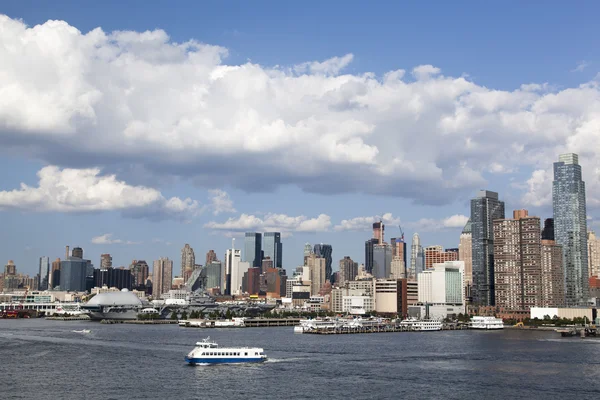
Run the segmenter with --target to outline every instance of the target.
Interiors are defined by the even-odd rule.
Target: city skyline
[[[509,210],[525,208],[543,220],[552,217],[552,165],[560,154],[577,152],[586,185],[588,229],[600,232],[600,161],[593,150],[600,147],[593,110],[598,104],[597,72],[600,61],[590,51],[595,23],[580,23],[558,37],[551,23],[535,20],[539,33],[578,44],[558,54],[553,47],[537,47],[525,33],[537,9],[519,5],[518,23],[510,33],[502,31],[505,47],[493,51],[485,44],[501,37],[497,26],[482,26],[481,36],[463,35],[464,53],[460,58],[448,53],[448,42],[434,33],[443,28],[450,5],[441,5],[425,17],[423,5],[392,5],[389,14],[411,23],[363,28],[359,22],[340,36],[338,29],[324,22],[341,8],[328,3],[317,17],[325,29],[317,36],[289,20],[282,6],[243,6],[243,14],[224,14],[224,5],[202,5],[202,15],[220,22],[215,26],[199,28],[191,13],[174,22],[162,18],[163,5],[150,5],[136,14],[135,22],[123,16],[117,3],[108,3],[101,13],[77,9],[58,11],[44,4],[31,8],[9,0],[0,9],[0,22],[5,43],[31,43],[31,52],[6,54],[0,49],[0,58],[16,61],[6,66],[7,81],[0,80],[0,88],[27,87],[25,92],[11,92],[15,101],[0,110],[0,178],[0,214],[6,228],[0,237],[0,261],[14,260],[20,273],[37,274],[40,257],[62,258],[64,245],[80,246],[97,269],[102,254],[111,254],[113,267],[128,266],[133,259],[152,261],[164,256],[175,261],[174,270],[180,271],[181,248],[187,243],[195,249],[197,264],[211,248],[222,258],[234,235],[240,249],[245,232],[281,232],[284,269],[302,265],[304,243],[332,245],[333,271],[345,255],[362,264],[372,224],[381,218],[386,226],[386,238],[400,237],[399,224],[405,232],[405,242],[418,232],[423,247],[458,248],[460,235],[470,213],[469,200],[480,190],[497,191]],[[146,66],[153,72],[160,63],[170,66],[168,86],[179,92],[184,104],[170,98],[161,80],[151,73],[146,82],[131,80]],[[367,6],[344,5],[349,22],[375,12]],[[122,74],[110,67],[119,52],[136,59]],[[548,6],[548,12],[567,20],[582,15],[567,8]],[[205,94],[193,103],[192,82]],[[36,51],[36,42],[49,50],[48,61]],[[486,5],[473,5],[471,13],[490,12]],[[429,32],[414,38],[412,23]],[[465,15],[456,17],[466,25],[479,23]],[[51,65],[42,72],[19,65]],[[597,13],[599,5],[590,5],[584,19]],[[294,14],[303,24],[312,19],[300,12]],[[126,117],[116,111],[117,104],[130,111]],[[267,15],[280,22],[261,25]],[[145,36],[148,47],[135,45]],[[324,46],[320,34],[331,38]],[[257,23],[240,15],[254,15]],[[192,65],[199,75],[188,73]],[[413,37],[408,43],[397,38]]]

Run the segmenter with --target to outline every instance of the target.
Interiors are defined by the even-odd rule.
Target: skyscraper
[[[149,266],[145,260],[133,260],[130,266],[130,270],[133,277],[132,280],[132,287],[140,289],[145,289],[146,282],[149,276]]]
[[[365,243],[365,271],[371,274],[373,270],[374,260],[373,262],[374,246],[379,243],[379,239],[374,238],[367,240]]]
[[[317,256],[314,253],[307,257],[307,267],[309,271],[310,276],[311,288],[311,295],[317,295],[325,283],[326,281],[325,271],[326,265],[326,260]]]
[[[392,247],[386,243],[374,245],[373,250],[373,268],[372,273],[375,278],[381,279],[385,279],[389,278],[391,273],[392,251]]]
[[[381,220],[378,222],[373,223],[373,238],[378,239],[379,243],[384,243],[384,234],[385,226]]]
[[[542,283],[541,288],[542,296],[542,307],[563,307],[565,303],[563,259],[563,255],[562,246],[557,244],[551,240],[541,240],[542,269]]]
[[[110,254],[101,254],[100,270],[101,269],[113,268],[112,267],[112,258]]]
[[[448,261],[458,261],[458,252],[454,251],[444,251],[443,247],[439,245],[435,245],[433,246],[429,246],[424,249],[425,259],[425,270],[432,269],[434,264],[441,263]]]
[[[182,248],[181,253],[181,275],[180,275],[183,279],[184,283],[188,281],[192,274],[195,266],[195,254],[193,249],[189,244],[185,244],[184,248]]]
[[[564,260],[566,306],[582,306],[587,305],[589,294],[588,258],[585,184],[582,179],[582,171],[575,153],[559,155],[559,161],[554,164],[553,199],[554,225],[555,242],[563,246]]]
[[[262,252],[262,237],[261,233],[253,232],[246,232],[244,242],[244,261],[249,262],[251,267],[259,267],[260,269],[263,257]]]
[[[241,258],[241,249],[235,249],[235,237],[232,240],[232,248],[227,250],[225,256],[224,274],[222,273],[223,284],[222,286],[224,295],[231,295],[235,294],[236,286],[238,277],[239,265]],[[241,287],[241,276],[239,277],[240,281],[239,283]]]
[[[39,285],[38,290],[49,290],[49,282],[50,268],[49,257],[45,256],[39,258]]]
[[[60,286],[60,274],[61,260],[62,259],[58,258],[56,260],[52,262],[52,266],[51,271],[49,275],[49,289],[52,290]]]
[[[495,295],[493,245],[493,219],[504,219],[505,215],[504,210],[504,202],[500,201],[496,192],[483,190],[478,193],[477,197],[471,200],[471,216],[472,242],[472,269],[473,281],[472,296],[474,304],[485,306],[495,305]]]
[[[74,247],[72,250],[72,257],[83,258],[83,249],[80,247]]]
[[[274,268],[282,268],[282,251],[281,234],[278,232],[265,232],[263,236],[263,245],[264,257],[269,257],[273,260]]]
[[[210,263],[214,261],[218,261],[218,260],[217,256],[214,250],[209,250],[206,255],[206,258],[205,265],[209,265]]]
[[[152,280],[153,288],[152,295],[154,299],[160,299],[160,296],[165,293],[168,293],[172,286],[172,281],[173,261],[166,257],[162,257],[158,260],[155,260],[153,264],[153,282]]]
[[[459,243],[459,255],[458,259],[464,262],[465,269],[464,270],[464,276],[466,288],[466,296],[470,297],[471,293],[470,292],[472,285],[472,240],[471,223],[470,218],[464,227],[460,236]]]
[[[354,262],[349,256],[345,256],[344,258],[339,261],[339,282],[342,286],[345,282],[354,280],[358,274],[358,263]]]
[[[554,231],[554,219],[552,218],[546,218],[544,222],[544,226],[542,232],[542,240],[555,240]]]
[[[424,256],[423,249],[420,242],[420,238],[418,233],[414,233],[412,238],[411,249],[411,254],[410,267],[408,271],[408,279],[412,280],[416,280],[418,273],[422,272],[424,268]]]
[[[314,245],[314,252],[317,256],[326,259],[326,280],[331,281],[332,269],[332,246],[328,244],[321,244],[323,243]]]

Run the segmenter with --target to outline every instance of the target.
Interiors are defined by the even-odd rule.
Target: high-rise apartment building
[[[317,255],[313,253],[307,257],[307,266],[309,273],[309,279],[311,283],[311,295],[313,296],[318,295],[320,290],[326,282],[326,260],[317,256]]]
[[[214,261],[218,261],[217,255],[216,254],[214,250],[209,250],[206,255],[205,265],[209,265],[210,263]]]
[[[596,237],[595,232],[589,230],[588,235],[588,273],[590,277],[600,277],[600,238]]]
[[[5,266],[4,271],[4,276],[6,277],[10,275],[16,275],[16,265],[15,265],[13,260],[9,260]]]
[[[406,279],[406,267],[405,262],[401,256],[397,255],[392,257],[392,260],[390,264],[390,279]]]
[[[149,266],[145,260],[133,260],[130,266],[130,271],[132,275],[132,284],[133,288],[139,288],[137,289],[145,288],[146,282],[149,276]]]
[[[259,294],[260,286],[260,282],[261,268],[257,267],[250,267],[244,274],[242,281],[242,291],[251,295],[255,295]]]
[[[328,244],[324,244],[315,244],[314,248],[314,252],[317,257],[324,258],[326,261],[326,280],[331,282],[332,268],[332,246]]]
[[[181,275],[180,275],[183,279],[184,283],[188,281],[192,274],[194,270],[195,266],[195,254],[193,249],[189,244],[185,244],[181,251]]]
[[[494,268],[496,305],[507,309],[518,310],[525,310],[542,305],[542,271],[540,219],[536,217],[530,217],[526,210],[518,210],[513,213],[513,219],[500,219],[494,221]]]
[[[49,257],[45,256],[41,256],[39,260],[39,285],[38,290],[49,290],[49,282],[50,268]]]
[[[467,288],[467,296],[470,297],[470,289],[472,286],[472,240],[471,223],[470,219],[469,219],[462,232],[460,236],[459,243],[459,251],[458,260],[464,262],[464,272],[465,284]]]
[[[160,299],[161,295],[165,293],[168,293],[172,286],[173,272],[173,261],[166,257],[162,257],[158,260],[155,260],[153,264],[153,288],[152,295],[154,299]]]
[[[484,190],[478,193],[477,197],[471,200],[471,218],[472,241],[472,265],[473,285],[471,293],[474,304],[485,306],[495,305],[495,295],[493,245],[493,219],[504,219],[504,202],[499,200],[498,193]]]
[[[251,267],[256,267],[260,268],[262,264],[263,255],[262,250],[262,237],[261,233],[253,232],[246,232],[244,240],[244,261],[249,262]]]
[[[420,238],[418,233],[414,233],[412,237],[411,250],[411,254],[410,267],[408,271],[408,279],[412,281],[416,279],[417,275],[424,270],[425,266],[425,257],[422,245],[421,246]]]
[[[345,256],[344,258],[339,261],[339,285],[342,286],[346,282],[355,280],[358,273],[358,263],[353,261],[349,256]]]
[[[407,255],[407,246],[403,238],[392,238],[390,239],[390,243],[392,246],[392,257],[396,257],[396,256],[400,257],[403,261],[406,266],[408,264]]]
[[[552,240],[541,240],[542,277],[541,288],[541,307],[563,307],[565,303],[564,270],[563,272],[563,253],[562,246],[557,244]]]
[[[582,171],[575,153],[559,155],[559,161],[554,163],[553,199],[554,227],[555,242],[563,246],[566,299],[566,306],[586,306],[589,298],[589,287],[586,207],[585,184],[582,179]]]
[[[425,255],[425,270],[432,269],[434,264],[443,263],[447,261],[458,261],[458,252],[454,251],[444,251],[443,246],[438,245],[431,246],[425,247],[424,251]]]
[[[374,245],[373,250],[373,268],[372,273],[375,278],[381,279],[385,279],[389,278],[391,273],[392,251],[392,246],[386,243]]]
[[[270,257],[273,262],[275,268],[282,268],[282,251],[281,234],[278,232],[265,232],[263,236],[263,247],[264,257]]]

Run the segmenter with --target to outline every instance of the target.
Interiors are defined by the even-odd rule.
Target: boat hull
[[[186,356],[184,360],[190,364],[217,364],[240,363],[258,363],[266,361],[266,358],[244,358],[240,357],[236,358],[235,357],[213,358],[205,358],[201,357],[197,358],[191,358]]]

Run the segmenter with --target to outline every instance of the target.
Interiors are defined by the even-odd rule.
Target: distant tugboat
[[[210,364],[233,363],[251,363],[264,362],[267,358],[262,348],[237,347],[219,348],[216,342],[211,342],[209,337],[196,343],[196,347],[185,357],[185,361],[191,364]]]

